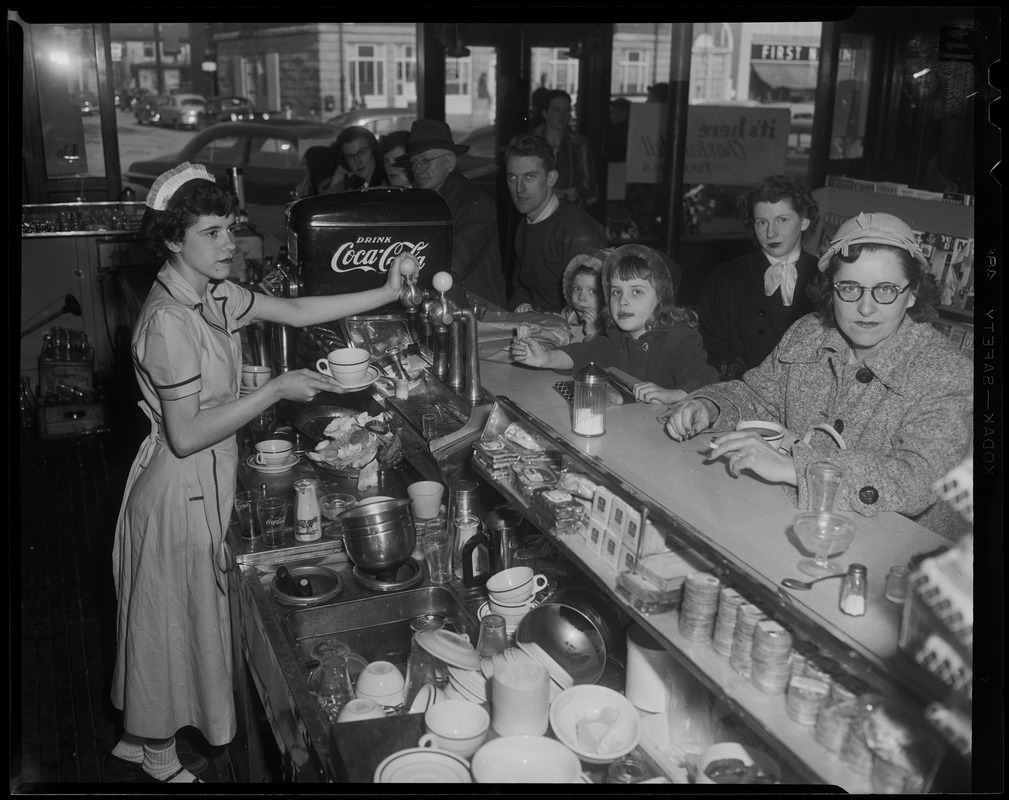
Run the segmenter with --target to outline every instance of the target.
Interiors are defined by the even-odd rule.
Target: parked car
[[[71,97],[71,102],[79,108],[82,115],[89,115],[99,113],[99,99],[96,93],[92,91],[84,90],[74,93]]]
[[[159,107],[168,102],[168,96],[153,95],[138,101],[134,108],[136,120],[138,125],[142,125],[146,124],[157,125],[160,120],[160,116]]]
[[[346,127],[353,126],[365,127],[377,136],[399,130],[409,130],[412,124],[417,118],[416,110],[405,108],[388,108],[362,109],[345,113],[328,119],[326,123],[334,127],[338,132]]]
[[[180,93],[168,96],[158,108],[160,125],[180,129],[185,127],[195,129],[201,127],[202,114],[207,104],[206,98],[201,95]]]
[[[123,110],[136,110],[139,105],[155,97],[156,93],[150,89],[143,87],[124,90],[117,95],[118,99],[118,106]]]
[[[281,242],[286,239],[286,225],[283,215],[283,207],[292,200],[292,194],[304,176],[303,155],[309,147],[331,145],[335,137],[335,130],[326,123],[295,120],[229,122],[212,125],[193,135],[181,150],[130,164],[123,174],[124,183],[134,188],[138,197],[143,197],[161,173],[185,161],[205,165],[221,185],[226,185],[228,167],[242,168],[247,208],[251,219]]]
[[[219,122],[238,121],[257,118],[253,103],[249,98],[237,96],[208,97],[203,113],[202,125],[214,124]]]

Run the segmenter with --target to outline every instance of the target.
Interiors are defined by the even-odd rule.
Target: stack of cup
[[[437,481],[424,480],[412,483],[406,488],[410,498],[415,521],[418,523],[438,517],[441,511],[442,503],[442,498],[445,488],[443,484]]]
[[[666,710],[671,679],[670,674],[673,661],[672,657],[662,646],[642,628],[635,624],[628,629],[627,638],[627,654],[625,688],[625,696],[638,708],[645,711],[658,713]]]
[[[498,614],[505,619],[507,635],[512,636],[523,618],[533,608],[536,595],[548,585],[548,580],[543,574],[536,574],[531,567],[513,567],[493,574],[486,583],[489,598],[488,607],[489,613]]]

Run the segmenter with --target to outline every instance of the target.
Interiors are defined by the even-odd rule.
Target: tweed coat
[[[776,420],[800,439],[817,424],[830,424],[843,436],[847,449],[842,451],[830,435],[815,430],[808,444],[798,441],[792,448],[797,488],[785,487],[799,508],[807,507],[805,472],[810,461],[827,457],[848,469],[837,499],[837,509],[872,516],[881,511],[896,511],[955,541],[968,529],[960,515],[930,487],[962,460],[973,431],[973,364],[928,323],[916,323],[907,316],[883,348],[858,363],[848,363],[849,347],[838,329],[811,313],[791,326],[769,358],[738,380],[703,387],[689,396],[709,398],[721,409],[712,431],[731,430],[742,419]]]

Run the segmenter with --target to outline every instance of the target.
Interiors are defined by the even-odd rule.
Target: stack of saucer
[[[791,673],[790,657],[792,648],[792,635],[778,623],[772,620],[763,620],[757,624],[751,652],[751,682],[762,691],[769,694],[779,694],[784,692],[788,684]]]
[[[757,623],[767,618],[759,607],[749,603],[745,603],[738,608],[730,660],[730,664],[736,672],[748,678],[751,673],[753,639]]]
[[[694,642],[708,642],[712,639],[718,606],[721,583],[718,577],[710,573],[701,572],[688,575],[684,585],[684,590],[679,619],[679,632],[687,639]]]
[[[485,704],[488,699],[487,679],[481,670],[471,670],[448,666],[449,684],[462,698],[478,704]]]

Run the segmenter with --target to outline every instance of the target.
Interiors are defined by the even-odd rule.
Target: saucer
[[[266,474],[276,474],[284,472],[290,469],[299,462],[299,457],[296,453],[291,453],[286,461],[275,465],[266,465],[260,464],[255,461],[255,455],[250,455],[246,461],[246,465],[259,472]]]
[[[419,632],[414,635],[414,639],[419,646],[448,665],[468,670],[480,670],[481,665],[479,655],[466,637],[443,629]]]
[[[334,379],[332,379],[337,385],[345,391],[354,391],[366,388],[374,384],[380,374],[378,368],[372,365],[368,367],[368,375],[363,381],[353,384],[344,384],[340,383]]]
[[[381,762],[374,773],[373,783],[420,783],[424,782],[445,783],[473,783],[468,764],[462,757],[447,751],[424,747],[415,747],[394,753]]]

